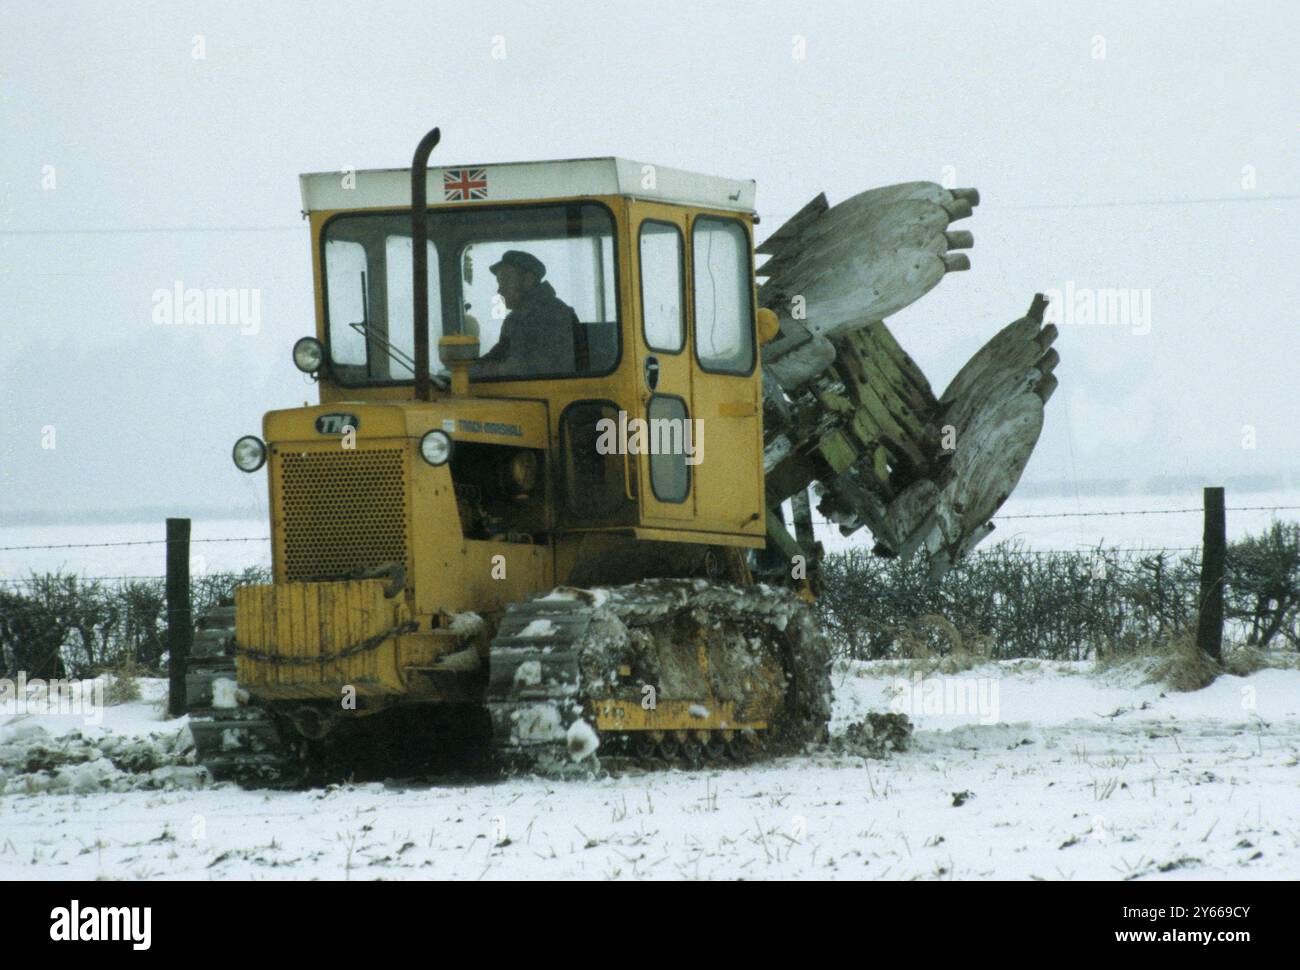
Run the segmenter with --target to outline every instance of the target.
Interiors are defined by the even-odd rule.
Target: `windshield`
[[[433,373],[446,371],[436,353],[439,334],[469,334],[479,336],[481,357],[471,369],[471,380],[572,377],[605,374],[613,369],[619,354],[617,286],[612,217],[606,208],[593,202],[555,205],[461,208],[430,212],[428,226],[430,368]],[[333,373],[341,384],[352,386],[414,381],[410,217],[402,213],[340,215],[328,221],[322,235],[327,332]]]

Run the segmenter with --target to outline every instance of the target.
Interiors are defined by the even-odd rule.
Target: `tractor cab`
[[[557,583],[615,579],[633,541],[645,560],[656,548],[762,548],[765,534],[758,323],[776,330],[769,311],[756,312],[752,240],[754,184],[612,158],[425,169],[423,226],[414,218],[412,171],[400,169],[302,175],[303,208],[311,227],[317,333],[294,346],[295,364],[319,380],[320,406],[270,412],[264,420],[265,442],[242,438],[243,468],[269,462],[275,579],[281,583],[335,579],[398,562],[419,603],[418,612],[484,607],[479,591],[502,602]],[[489,564],[497,553],[522,563],[523,585],[489,582]],[[447,573],[463,572],[460,592],[450,594]],[[681,571],[678,552],[664,570]]]

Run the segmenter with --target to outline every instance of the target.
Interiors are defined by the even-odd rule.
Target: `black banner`
[[[730,963],[738,946],[764,958],[769,933],[744,931],[752,916],[737,921],[716,918],[754,908],[767,929],[783,936],[815,929],[825,946],[857,946],[866,936],[890,940],[922,959],[948,959],[968,948],[970,954],[1035,951],[1073,955],[1103,949],[1199,948],[1217,952],[1263,944],[1283,945],[1294,936],[1294,883],[1198,883],[772,883],[722,887],[678,882],[640,883],[615,891],[602,884],[277,882],[0,883],[0,900],[11,954],[32,948],[77,957],[93,949],[127,957],[209,953],[211,958],[334,955],[365,942],[410,946],[413,940],[457,936],[466,941],[491,941],[494,956],[572,931],[587,943],[600,936],[636,938],[648,929],[642,920],[626,921],[630,913],[702,917],[686,935],[696,940],[708,925],[725,934]],[[656,947],[667,942],[655,931]]]

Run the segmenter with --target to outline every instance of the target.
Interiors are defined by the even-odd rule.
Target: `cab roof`
[[[740,212],[754,213],[755,181],[734,180],[613,157],[550,161],[430,167],[427,177],[427,197],[430,205],[501,201],[526,201],[584,196],[611,195]],[[410,206],[410,169],[377,169],[303,174],[300,180],[304,212],[367,208],[402,208]]]

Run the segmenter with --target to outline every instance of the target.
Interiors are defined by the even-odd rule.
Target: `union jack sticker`
[[[444,170],[443,175],[445,201],[459,201],[482,200],[488,198],[488,183],[485,169],[463,169],[459,170]]]

